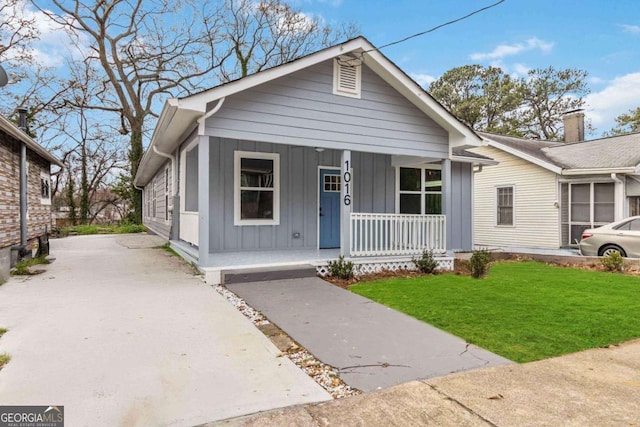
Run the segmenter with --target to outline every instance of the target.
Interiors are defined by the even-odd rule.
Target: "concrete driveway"
[[[162,425],[187,426],[297,404],[329,400],[330,396],[285,357],[277,357],[279,352],[271,342],[210,286],[206,286],[182,261],[160,249],[151,249],[163,242],[154,235],[72,237],[51,241],[52,253],[57,259],[43,274],[26,278],[14,278],[0,287],[0,326],[10,329],[0,340],[0,353],[8,352],[13,358],[0,373],[0,405],[64,405],[67,426],[139,426]]]
[[[510,363],[510,361],[490,352],[467,343],[463,340],[419,320],[313,277],[309,278],[228,284],[228,288],[240,296],[323,362],[335,367],[344,381],[351,386],[367,392],[389,387],[408,381],[435,377],[467,370]]]

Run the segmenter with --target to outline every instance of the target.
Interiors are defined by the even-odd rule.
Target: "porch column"
[[[341,188],[340,233],[340,254],[345,257],[350,257],[350,218],[352,202],[352,176],[351,171],[352,167],[351,160],[351,154],[350,150],[343,150],[341,158]]]
[[[628,215],[624,212],[629,212],[627,207],[625,210],[626,199],[625,194],[625,185],[624,180],[626,179],[623,174],[622,179],[615,174],[612,174],[612,178],[614,181],[614,222],[625,218]]]
[[[199,136],[198,151],[198,216],[199,220],[198,239],[199,259],[198,264],[203,267],[208,259],[209,249],[209,209],[210,185],[209,138],[208,136]]]
[[[453,211],[452,184],[451,159],[443,159],[442,162],[442,214],[445,215],[446,221],[446,248],[448,253],[452,236],[452,223],[451,218]]]

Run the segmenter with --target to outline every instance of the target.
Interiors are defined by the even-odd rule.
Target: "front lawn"
[[[640,277],[552,266],[537,262],[503,262],[494,264],[486,278],[480,279],[451,274],[410,278],[395,278],[357,284],[348,288],[354,292],[398,310],[452,333],[472,343],[517,362],[526,362],[621,342],[640,337]]]

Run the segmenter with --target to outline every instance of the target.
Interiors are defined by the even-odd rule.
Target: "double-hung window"
[[[397,176],[398,190],[397,211],[402,214],[442,214],[442,172],[440,168],[435,165],[431,167],[419,168],[413,168],[399,167]]]
[[[279,153],[264,153],[236,151],[234,161],[234,225],[278,225],[280,215],[279,198]]]
[[[498,187],[496,190],[496,224],[499,226],[514,226],[514,186],[507,186],[505,187]]]

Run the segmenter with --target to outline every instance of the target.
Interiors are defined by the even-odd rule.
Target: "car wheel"
[[[608,256],[615,252],[619,252],[622,257],[626,257],[626,253],[623,249],[616,245],[606,245],[599,249],[599,256]]]

